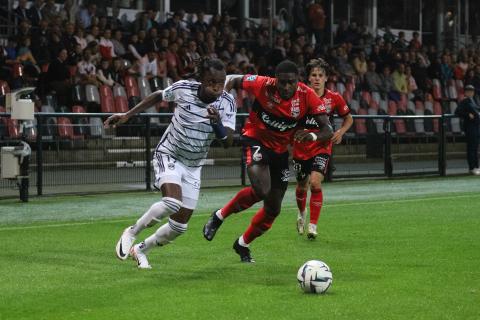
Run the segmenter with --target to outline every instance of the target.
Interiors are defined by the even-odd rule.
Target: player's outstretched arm
[[[327,141],[331,139],[333,135],[333,129],[326,114],[319,115],[315,115],[314,118],[318,125],[318,130],[315,131],[299,130],[295,133],[294,139],[300,142],[311,141]]]
[[[148,96],[129,111],[125,113],[120,113],[114,114],[105,120],[104,124],[105,128],[109,128],[110,126],[115,127],[122,124],[126,122],[134,115],[141,112],[158,103],[162,101],[162,89],[154,92]]]
[[[242,88],[242,84],[243,76],[245,75],[233,74],[231,75],[227,75],[226,78],[224,89],[228,92],[232,89],[240,89]]]

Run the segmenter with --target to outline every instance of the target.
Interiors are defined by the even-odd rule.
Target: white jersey
[[[217,109],[221,120],[224,126],[235,130],[236,112],[236,103],[232,96],[225,91],[212,103],[208,104],[201,101],[198,96],[199,82],[183,80],[175,83],[163,90],[163,100],[176,103],[174,115],[170,123],[156,148],[156,152],[167,154],[188,166],[193,167],[198,167],[203,165],[207,156],[211,143],[215,138],[215,134],[208,118],[207,106],[211,106]]]

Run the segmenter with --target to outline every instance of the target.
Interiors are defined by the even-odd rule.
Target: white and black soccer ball
[[[333,280],[332,273],[328,265],[322,261],[316,260],[310,260],[303,264],[299,269],[297,275],[297,279],[302,290],[308,293],[314,293],[321,294],[326,292],[331,285]]]

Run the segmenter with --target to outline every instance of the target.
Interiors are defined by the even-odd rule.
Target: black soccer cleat
[[[216,215],[217,210],[215,210],[210,217],[207,222],[204,226],[203,230],[203,234],[206,240],[211,241],[213,240],[217,231],[220,227],[222,225],[223,221],[219,219]]]
[[[233,247],[233,248],[238,255],[240,256],[241,262],[250,263],[255,263],[255,261],[251,256],[250,249],[247,247],[241,246],[239,243],[238,239],[234,242]]]

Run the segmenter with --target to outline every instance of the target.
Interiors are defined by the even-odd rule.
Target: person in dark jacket
[[[469,167],[469,172],[474,175],[480,175],[478,155],[479,140],[480,120],[479,114],[480,112],[480,106],[476,104],[474,99],[475,89],[472,85],[465,86],[465,99],[462,100],[454,113],[463,119],[463,129],[465,132],[467,143],[467,159]]]

